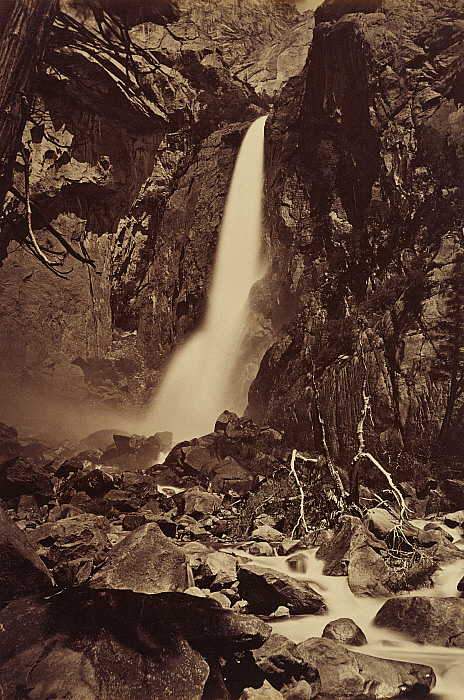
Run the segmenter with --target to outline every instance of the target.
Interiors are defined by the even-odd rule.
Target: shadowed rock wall
[[[461,449],[462,407],[458,400],[462,385],[462,313],[458,279],[462,279],[463,214],[462,183],[463,112],[461,103],[463,3],[443,3],[436,7],[418,1],[373,3],[371,7],[334,1],[326,2],[317,12],[313,43],[304,72],[285,86],[268,125],[267,205],[273,263],[268,286],[275,291],[275,320],[283,325],[279,340],[267,352],[250,393],[249,416],[284,430],[289,441],[302,448],[321,450],[321,426],[316,406],[325,424],[328,444],[333,456],[346,464],[358,450],[357,430],[363,407],[363,383],[371,405],[363,428],[368,448],[379,453],[446,439],[448,446]]]

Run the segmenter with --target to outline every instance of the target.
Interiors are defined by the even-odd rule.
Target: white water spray
[[[232,374],[246,318],[248,296],[252,285],[265,273],[260,263],[264,138],[265,117],[260,117],[249,129],[242,144],[235,167],[223,217],[205,320],[201,329],[176,353],[145,420],[146,430],[150,433],[161,430],[173,431],[175,442],[207,434],[213,430],[215,420],[225,408],[241,413],[246,406],[231,406],[229,392]]]

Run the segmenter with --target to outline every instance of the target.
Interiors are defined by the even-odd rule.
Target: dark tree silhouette
[[[21,139],[26,121],[30,113],[33,100],[32,85],[35,71],[45,49],[52,27],[59,0],[1,0],[0,5],[0,209],[3,207],[6,195],[10,187],[15,160],[21,145]]]

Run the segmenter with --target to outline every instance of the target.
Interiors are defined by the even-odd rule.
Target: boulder
[[[78,592],[70,597],[66,592],[45,604],[41,601],[30,597],[9,605],[0,615],[2,638],[0,645],[0,683],[6,700],[12,700],[23,682],[27,668],[28,697],[34,700],[56,697],[72,700],[143,700],[147,698],[190,700],[201,700],[209,671],[208,665],[199,652],[194,650],[182,634],[170,609],[160,601],[158,605],[150,605],[152,597],[118,598],[113,591],[108,594],[97,591]]]
[[[265,680],[262,686],[258,688],[250,687],[244,689],[239,699],[240,700],[283,700],[284,696],[277,690],[267,681]]]
[[[222,503],[221,498],[214,494],[206,492],[202,487],[197,486],[186,490],[182,495],[182,500],[184,504],[184,513],[198,519],[211,515],[219,509]]]
[[[83,558],[97,564],[104,559],[104,551],[108,544],[107,535],[109,524],[106,518],[89,513],[73,516],[53,522],[46,523],[28,532],[28,539],[31,545],[50,568],[67,561]]]
[[[142,593],[152,594],[169,591],[184,591],[188,586],[185,554],[170,538],[166,537],[156,523],[150,523],[143,526],[132,532],[115,546],[111,551],[102,567],[91,580],[90,584],[92,588],[103,589],[124,589]]]
[[[275,549],[267,542],[253,542],[248,548],[248,552],[254,556],[275,556]]]
[[[264,541],[274,545],[281,543],[284,539],[284,535],[279,531],[274,528],[267,525],[260,525],[253,531],[251,535],[251,539],[258,541]]]
[[[0,422],[0,465],[5,462],[20,456],[21,454],[21,445],[18,439],[18,433],[16,429]]]
[[[7,501],[25,494],[33,494],[40,506],[46,503],[53,497],[54,491],[52,482],[48,474],[40,467],[25,461],[17,457],[4,462],[0,467],[0,498]]]
[[[100,469],[94,469],[90,471],[85,471],[74,478],[69,480],[68,484],[73,487],[76,491],[84,491],[90,498],[97,498],[102,496],[114,488],[113,478]]]
[[[214,476],[211,482],[211,489],[215,492],[225,494],[232,492],[241,496],[247,494],[258,482],[257,477],[253,476],[248,470],[243,467],[232,457],[228,456],[217,466],[214,467]]]
[[[297,650],[297,645],[282,635],[278,634],[272,634],[264,644],[253,652],[253,656],[258,667],[267,681],[275,688],[280,690],[285,686],[291,683],[292,680],[299,680],[303,678],[310,682],[320,690],[319,674],[316,668],[302,659]]]
[[[47,568],[30,543],[25,533],[10,519],[5,511],[0,506],[0,567],[1,571],[0,602],[0,609],[4,608],[8,603],[17,597],[34,591],[51,589],[53,580]]]
[[[236,557],[225,552],[209,552],[201,557],[201,565],[196,569],[195,576],[196,581],[201,583],[202,586],[216,590],[223,588],[227,588],[237,580],[237,561]]]
[[[248,601],[250,611],[254,613],[268,615],[276,610],[281,605],[288,607],[291,614],[322,614],[326,608],[323,598],[306,582],[297,580],[280,572],[253,564],[241,564],[238,571],[239,591],[242,598]]]
[[[464,510],[459,510],[452,513],[449,513],[444,516],[444,523],[447,527],[454,528],[458,526],[463,526],[464,522]]]
[[[25,494],[20,496],[18,504],[16,511],[19,519],[28,521],[40,521],[41,518],[37,501],[33,494]]]
[[[88,581],[91,575],[93,567],[92,559],[86,558],[79,558],[77,559],[72,559],[68,561],[64,561],[57,565],[53,569],[53,577],[56,584],[62,588],[66,588],[73,586],[81,585]]]
[[[443,646],[464,648],[464,600],[460,598],[432,598],[416,596],[405,598],[393,598],[386,601],[380,609],[374,619],[374,625],[381,627],[386,627],[406,634],[419,643]]]
[[[297,652],[302,659],[318,669],[320,677],[322,694],[343,698],[353,697],[359,700],[364,697],[391,698],[402,694],[406,691],[412,691],[421,694],[427,693],[435,684],[435,675],[431,668],[424,665],[380,659],[348,650],[341,644],[329,639],[311,638],[297,645]]]
[[[361,646],[367,644],[367,639],[364,633],[352,619],[348,618],[339,618],[328,623],[323,630],[322,637],[351,646]]]
[[[142,513],[129,513],[123,517],[122,527],[124,531],[132,531],[144,525],[145,523],[145,515]]]

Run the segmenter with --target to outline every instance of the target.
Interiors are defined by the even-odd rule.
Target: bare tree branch
[[[32,200],[30,203],[32,209],[41,219],[45,227],[59,242],[72,257],[85,264],[89,265],[95,269],[95,262],[88,257],[82,256],[79,252],[75,250],[55,227],[50,224],[38,205],[37,206]],[[26,201],[26,197],[13,186],[11,186],[10,191],[15,197],[27,205]]]

